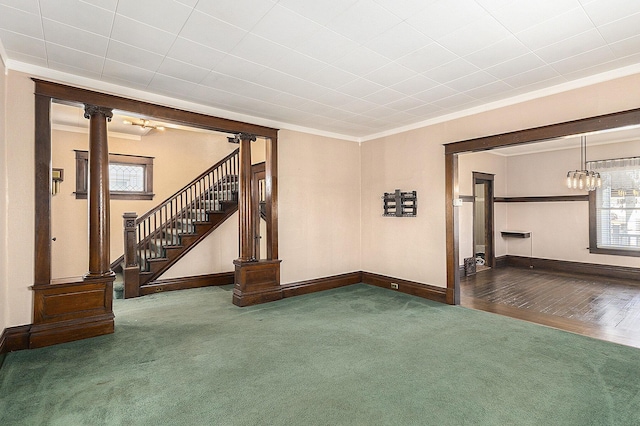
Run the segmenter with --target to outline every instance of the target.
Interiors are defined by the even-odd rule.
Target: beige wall
[[[360,270],[360,149],[358,143],[283,130],[279,134],[278,154],[279,172],[278,176],[279,192],[279,248],[281,263],[281,283],[287,283]]]
[[[136,212],[139,216],[154,207],[177,191],[206,169],[238,147],[227,142],[226,135],[215,133],[191,132],[182,130],[168,129],[164,132],[153,131],[139,140],[133,140],[109,137],[109,149],[111,153],[149,156],[154,158],[154,190],[155,196],[153,200],[111,200],[111,260],[113,261],[123,254],[123,241],[122,216],[124,212]],[[52,198],[52,236],[56,237],[52,252],[52,277],[57,278],[83,275],[88,269],[88,253],[87,200],[77,200],[74,195],[75,187],[75,149],[88,150],[88,134],[54,130],[52,134],[52,167],[65,168],[65,180],[61,185],[61,192]],[[225,270],[232,270],[231,265]]]
[[[513,255],[530,256],[562,260],[623,266],[640,267],[640,258],[597,254],[590,254],[587,248],[589,244],[589,219],[587,202],[550,202],[545,203],[510,203],[507,207],[507,228],[532,231],[532,240],[507,239],[508,253]],[[580,152],[578,148],[507,157],[507,169],[508,191],[509,196],[534,196],[586,194],[586,191],[568,189],[565,184],[567,171],[580,168]],[[596,160],[640,156],[640,140],[631,142],[592,146],[588,146],[588,160]]]
[[[7,271],[7,255],[9,249],[7,235],[7,197],[0,197],[0,334],[6,327],[9,320],[8,316],[9,303],[7,295],[8,276]],[[7,79],[5,75],[6,68],[0,58],[0,193],[5,194],[7,191],[7,147],[5,133],[6,111],[7,107],[6,99]]]
[[[28,288],[33,285],[34,263],[34,183],[35,179],[34,166],[34,85],[28,76],[10,70],[7,77],[5,139],[6,143],[6,192],[4,192],[7,226],[5,243],[7,287],[7,296],[6,327],[32,323],[32,291]]]

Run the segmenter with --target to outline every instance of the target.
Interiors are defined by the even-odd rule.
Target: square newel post
[[[240,145],[239,150],[239,194],[238,199],[240,246],[239,258],[234,261],[235,269],[235,279],[233,295],[233,303],[238,306],[247,306],[282,299],[282,292],[280,286],[279,268],[280,260],[259,261],[254,258],[255,234],[255,215],[260,214],[253,207],[251,185],[251,142],[256,140],[256,136],[245,133],[239,133],[233,138],[229,138],[229,141]]]
[[[136,224],[137,214],[132,212],[126,212],[123,214],[124,236],[124,264],[123,268],[124,284],[124,298],[140,297],[139,279],[140,281],[140,268],[137,257],[137,226]]]

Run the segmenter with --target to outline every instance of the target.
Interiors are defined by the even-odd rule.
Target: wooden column
[[[267,251],[267,260],[277,260],[279,255],[278,252],[278,182],[277,141],[277,137],[275,136],[267,139],[266,144],[265,180],[266,190]]]
[[[240,143],[239,156],[240,167],[239,176],[239,199],[238,203],[240,234],[240,257],[234,261],[235,269],[233,303],[238,306],[247,306],[282,299],[282,290],[280,286],[280,261],[273,259],[259,261],[254,258],[255,234],[255,215],[259,213],[253,208],[251,186],[252,171],[251,158],[251,142],[257,138],[253,135],[240,133],[233,138],[229,138],[230,142]],[[267,183],[267,202],[269,202],[269,188]],[[265,167],[269,167],[270,162],[268,160]]]
[[[447,281],[446,300],[448,304],[460,304],[460,293],[459,250],[458,209],[454,204],[454,200],[458,198],[459,191],[458,178],[458,161],[457,154],[445,154],[445,191],[446,213],[446,232],[447,268]]]
[[[255,261],[254,255],[255,235],[255,213],[252,207],[251,176],[252,178],[251,151],[251,142],[256,141],[256,136],[245,133],[241,133],[236,136],[239,141],[239,161],[240,165],[239,178],[239,191],[238,202],[240,237],[240,250],[238,262],[248,262]]]
[[[110,268],[110,226],[109,163],[109,157],[107,131],[107,122],[112,118],[112,109],[86,104],[84,117],[90,120],[89,147],[89,191],[88,195],[89,221],[89,272],[85,275],[85,279],[95,279],[114,275]]]

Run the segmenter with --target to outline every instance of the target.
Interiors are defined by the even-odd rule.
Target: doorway
[[[494,217],[493,219],[494,190],[493,186],[494,180],[494,175],[485,173],[473,172],[473,252],[476,264],[476,271],[481,271],[495,267],[494,234]]]

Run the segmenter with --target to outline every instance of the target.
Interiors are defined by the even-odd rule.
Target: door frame
[[[475,242],[476,228],[476,208],[475,210],[476,188],[476,184],[484,184],[485,191],[484,196],[485,197],[484,210],[485,221],[484,226],[485,254],[485,264],[491,268],[495,268],[494,222],[494,174],[479,172],[473,172],[473,196],[474,200],[473,217],[473,253],[475,259],[476,246]]]

